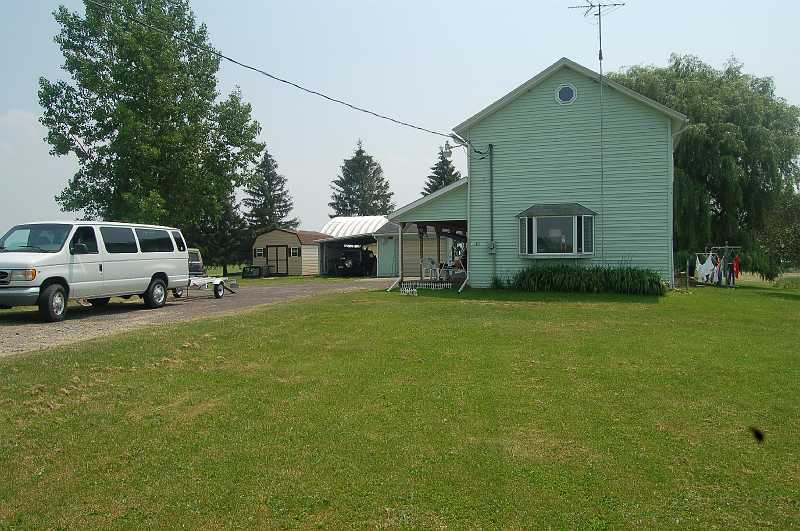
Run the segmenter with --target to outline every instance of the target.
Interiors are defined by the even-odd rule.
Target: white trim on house
[[[565,215],[550,215],[534,216],[522,215],[518,216],[518,255],[523,258],[533,259],[550,258],[591,258],[594,254],[594,243],[595,239],[594,222],[595,215],[590,214],[569,214]],[[550,218],[572,218],[572,242],[573,252],[543,252],[538,250],[538,230],[539,220]],[[587,218],[591,220],[592,228],[591,243],[592,251],[586,251],[586,222]],[[578,247],[578,232],[577,221],[581,219],[580,251]],[[528,238],[528,228],[530,224],[532,232],[532,237]],[[527,246],[530,240],[531,247]],[[523,241],[525,250],[523,251]]]
[[[569,59],[564,57],[493,103],[453,128],[453,131],[462,138],[468,129],[492,114],[506,106],[541,83],[563,67],[569,68],[599,82],[600,78],[599,74]],[[677,135],[684,131],[689,119],[684,115],[603,76],[603,85],[613,89],[642,103],[670,117],[673,122],[673,135]]]

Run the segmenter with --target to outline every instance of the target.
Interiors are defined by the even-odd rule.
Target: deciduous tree
[[[189,234],[199,238],[201,226],[223,214],[225,202],[251,169],[264,146],[256,141],[260,128],[238,90],[223,100],[218,99],[216,76],[220,59],[205,48],[210,47],[205,24],[197,24],[186,0],[115,0],[110,10],[85,1],[85,15],[60,7],[54,14],[61,30],[55,38],[65,58],[63,68],[70,79],[53,81],[41,77],[39,99],[44,111],[40,120],[48,129],[47,139],[54,155],[76,154],[80,168],[56,200],[66,211],[82,211],[87,217],[179,225]],[[170,33],[163,33],[136,22],[134,18]]]

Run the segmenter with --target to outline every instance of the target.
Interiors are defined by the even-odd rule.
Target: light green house
[[[673,281],[672,217],[673,213],[673,150],[688,121],[685,116],[616,83],[602,79],[602,114],[600,75],[565,58],[454,128],[454,139],[462,140],[469,153],[467,177],[437,192],[403,207],[389,216],[390,220],[401,225],[411,223],[433,226],[442,231],[466,229],[468,285],[487,288],[495,277],[507,278],[538,260],[559,260],[582,264],[630,265],[655,269],[668,283]],[[413,271],[414,264],[403,264],[407,271]]]

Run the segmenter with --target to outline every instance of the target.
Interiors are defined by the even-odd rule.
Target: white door
[[[149,278],[145,279],[146,274],[144,270],[138,246],[131,227],[117,226],[100,226],[100,232],[103,242],[103,246],[107,254],[103,265],[104,269],[104,290],[106,295],[120,295],[140,293],[145,292]]]
[[[89,298],[103,295],[103,263],[102,256],[99,251],[98,243],[94,226],[78,226],[69,244],[69,280],[71,298]]]

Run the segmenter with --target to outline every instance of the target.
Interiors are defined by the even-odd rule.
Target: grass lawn
[[[378,292],[333,295],[275,306],[239,316],[173,325],[0,360],[0,527],[388,527],[456,527],[685,528],[798,527],[800,516],[800,290],[753,286],[732,290],[708,288],[656,298],[472,292],[413,297]],[[757,445],[747,427],[763,428],[766,442]]]

